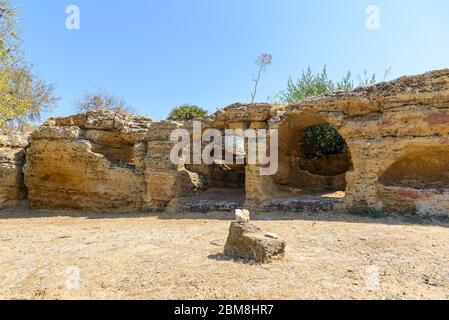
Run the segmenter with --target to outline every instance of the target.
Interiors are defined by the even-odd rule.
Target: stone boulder
[[[258,227],[252,224],[234,221],[231,224],[228,237],[224,252],[226,256],[241,258],[255,261],[257,263],[270,263],[271,261],[283,258],[285,254],[286,242],[281,239],[276,235],[272,233],[265,233]]]

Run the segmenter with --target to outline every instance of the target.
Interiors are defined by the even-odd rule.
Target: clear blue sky
[[[392,72],[389,78],[449,67],[449,0],[236,0],[145,0],[116,1],[100,0],[13,0],[14,4],[21,7],[21,23],[27,56],[40,77],[57,85],[57,95],[61,97],[59,107],[50,115],[55,116],[72,114],[74,102],[87,90],[98,86],[125,98],[141,113],[156,119],[164,119],[174,105],[185,103],[199,104],[212,112],[236,101],[247,102],[250,98],[255,57],[267,51],[273,55],[273,64],[263,79],[258,100],[263,102],[285,88],[289,75],[296,76],[309,64],[316,70],[327,64],[331,76],[338,79],[348,70],[359,73],[366,69],[382,75],[387,66],[392,66]],[[78,5],[81,12],[81,30],[69,30],[65,29],[66,7],[72,4]],[[380,7],[380,30],[368,30],[365,26],[367,6],[372,4]]]

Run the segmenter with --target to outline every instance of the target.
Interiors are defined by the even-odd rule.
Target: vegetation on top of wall
[[[300,77],[295,81],[290,77],[286,90],[280,94],[281,100],[285,103],[295,103],[307,98],[337,91],[348,91],[355,88],[355,84],[352,73],[349,70],[344,77],[339,81],[335,82],[329,78],[326,65],[322,71],[315,74],[310,66],[305,70],[303,70]],[[350,151],[347,144],[334,127],[328,124],[309,127],[300,143],[310,155],[318,157],[331,154],[336,154]],[[364,86],[376,83],[376,74],[369,75],[366,70],[362,76],[358,76],[358,82],[359,86]],[[389,75],[390,69],[386,69],[385,78]]]
[[[320,95],[336,91],[348,91],[354,88],[354,82],[352,78],[352,72],[347,72],[340,82],[335,82],[329,78],[326,65],[324,66],[322,71],[316,74],[314,74],[310,66],[305,70],[303,70],[300,77],[295,82],[291,77],[289,78],[286,91],[281,93],[281,100],[286,103],[293,103],[298,102],[306,98]],[[375,81],[375,75],[373,75],[373,81]]]
[[[0,128],[10,127],[16,124],[22,124],[28,121],[38,120],[43,112],[53,109],[56,105],[57,99],[54,94],[54,85],[48,84],[37,77],[32,71],[32,67],[27,63],[22,50],[22,41],[20,37],[20,33],[17,27],[18,15],[17,9],[12,6],[10,0],[0,0]]]
[[[182,104],[184,105],[177,106],[173,108],[169,115],[167,119],[171,121],[176,121],[189,123],[197,119],[201,119],[207,116],[208,115],[208,111],[198,106],[194,105],[186,104]]]
[[[103,89],[94,89],[96,90],[86,92],[84,95],[75,105],[76,110],[83,113],[85,112],[99,110],[111,110],[118,113],[127,114],[134,114],[135,112],[132,106],[129,105],[125,100],[107,92]]]

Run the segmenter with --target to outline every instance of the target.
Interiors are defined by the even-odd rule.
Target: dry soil
[[[449,299],[449,227],[444,225],[413,225],[405,219],[374,220],[349,216],[318,215],[288,216],[277,214],[258,216],[254,223],[268,231],[281,235],[287,242],[287,255],[285,260],[266,265],[256,265],[246,261],[228,259],[222,254],[231,217],[220,215],[180,215],[176,216],[99,214],[90,215],[69,213],[35,212],[2,212],[0,218],[0,298],[7,299],[423,299]]]

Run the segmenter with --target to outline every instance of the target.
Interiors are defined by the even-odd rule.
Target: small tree
[[[308,97],[317,96],[336,91],[348,91],[354,88],[354,83],[352,79],[352,73],[348,72],[342,79],[342,80],[336,83],[329,78],[326,65],[320,73],[314,74],[310,66],[305,71],[303,70],[300,78],[295,81],[290,77],[287,86],[287,90],[281,93],[281,100],[286,103],[291,103],[298,102]]]
[[[324,94],[336,91],[348,91],[354,89],[354,83],[351,72],[347,72],[345,76],[338,82],[334,82],[329,78],[326,65],[320,73],[314,74],[310,66],[305,70],[303,70],[300,78],[295,81],[290,77],[287,86],[287,90],[281,93],[281,100],[286,103],[293,103],[298,102],[308,97],[318,96]],[[344,140],[340,135],[335,128],[328,124],[323,124],[307,128],[303,137],[299,142],[305,151],[310,156],[322,156],[344,152],[348,152],[349,148]],[[376,78],[373,74],[370,78],[365,70],[364,79],[359,78],[360,85],[364,85],[374,83]]]
[[[136,112],[134,110],[125,100],[107,92],[102,89],[97,89],[95,90],[86,92],[82,98],[76,103],[76,110],[79,112],[86,112],[98,110],[111,110],[115,112],[126,114],[133,114]]]
[[[322,125],[317,125],[310,127],[305,130],[304,136],[301,140],[300,143],[306,155],[312,157],[317,157],[348,152],[349,148],[345,141],[337,131],[335,128],[328,124]]]
[[[205,118],[208,114],[207,110],[204,109],[195,105],[185,104],[181,105],[173,108],[169,115],[167,119],[171,121],[177,121],[189,123],[197,119]]]
[[[260,80],[262,76],[268,69],[272,62],[272,55],[268,53],[264,53],[257,58],[255,62],[257,69],[255,78],[253,79],[254,85],[254,89],[252,93],[251,94],[251,103],[254,103],[256,98]]]
[[[0,129],[8,125],[13,127],[17,123],[22,124],[29,120],[36,120],[40,118],[41,114],[54,108],[58,99],[54,95],[54,86],[46,83],[33,74],[31,66],[27,64],[21,49],[22,41],[20,37],[20,33],[17,29],[17,22],[18,18],[17,9],[13,8],[9,0],[0,0]]]

